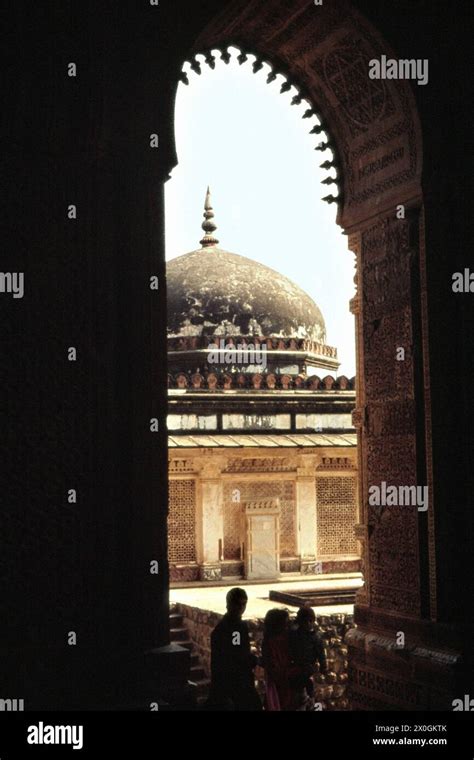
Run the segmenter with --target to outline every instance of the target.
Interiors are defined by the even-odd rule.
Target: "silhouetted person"
[[[208,709],[245,711],[262,709],[261,701],[255,688],[253,669],[257,666],[257,657],[251,653],[249,636],[247,624],[241,619],[246,607],[248,598],[246,592],[240,588],[233,588],[226,595],[227,612],[211,633],[211,683],[209,699],[207,705]]]
[[[295,621],[295,625],[290,632],[290,655],[295,666],[300,669],[300,674],[292,679],[292,685],[295,690],[306,691],[309,697],[314,697],[314,685],[312,677],[315,672],[315,664],[319,661],[320,672],[325,674],[327,667],[323,643],[314,629],[316,619],[314,611],[311,607],[303,606],[298,610]]]
[[[262,650],[266,689],[265,707],[266,711],[287,711],[296,709],[295,695],[291,685],[292,679],[301,676],[300,668],[293,664],[290,653],[289,630],[289,613],[287,609],[276,608],[268,611],[264,621],[264,635],[262,645]]]

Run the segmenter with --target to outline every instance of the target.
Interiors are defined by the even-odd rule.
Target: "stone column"
[[[354,281],[356,292],[349,304],[349,308],[355,319],[356,353],[356,407],[352,414],[352,422],[358,433],[357,456],[357,488],[356,492],[357,508],[357,519],[355,527],[355,536],[358,542],[365,584],[357,591],[356,600],[362,604],[366,603],[369,584],[369,575],[367,571],[368,519],[364,506],[367,502],[367,483],[365,463],[366,459],[366,443],[364,434],[365,404],[365,392],[364,383],[360,381],[364,376],[363,314],[361,308],[359,283],[361,267],[361,233],[355,233],[349,236],[348,246],[355,256],[355,270]]]
[[[349,690],[353,709],[450,709],[454,697],[464,694],[461,673],[462,631],[436,622],[436,578],[433,545],[433,501],[429,445],[430,430],[429,381],[422,287],[423,257],[423,237],[419,210],[414,203],[403,220],[392,215],[379,218],[355,240],[351,235],[350,247],[358,253],[360,296],[353,301],[357,318],[357,408],[353,416],[358,432],[360,518],[355,534],[364,546],[365,592],[357,597],[355,608],[356,628],[348,632],[346,639],[349,651]],[[369,504],[369,488],[384,482],[397,486],[427,485],[429,495],[428,511],[418,509],[416,505],[395,507]]]
[[[198,537],[197,546],[201,580],[217,580],[221,578],[221,564],[223,548],[224,526],[223,495],[223,485],[221,477],[221,473],[224,466],[224,458],[213,456],[213,452],[208,452],[203,461],[200,478],[198,482],[198,510],[197,525]]]
[[[310,574],[315,572],[316,560],[316,496],[315,471],[316,457],[309,455],[299,455],[296,482],[296,508],[297,530],[297,551],[301,558],[301,574]]]

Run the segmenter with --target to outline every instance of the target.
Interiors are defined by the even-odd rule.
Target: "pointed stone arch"
[[[301,99],[307,101],[334,143],[340,182],[340,200],[337,221],[347,232],[397,205],[419,202],[421,195],[422,145],[420,124],[410,83],[402,80],[373,80],[369,78],[369,61],[384,54],[396,58],[396,54],[369,21],[346,0],[338,0],[318,6],[301,0],[292,3],[290,12],[284,0],[246,2],[238,0],[228,6],[202,30],[189,52],[191,67],[199,74],[202,66],[197,56],[204,56],[203,65],[215,66],[215,50],[228,63],[228,48],[233,45],[242,51],[238,61],[244,63],[249,55],[255,55],[254,72],[264,63],[270,64],[274,76],[282,73],[289,86],[294,85]]]
[[[338,205],[337,222],[348,236],[348,247],[356,256],[356,294],[349,304],[356,320],[357,402],[354,421],[358,434],[360,516],[355,532],[364,558],[366,584],[356,601],[357,631],[349,641],[352,705],[356,709],[418,708],[436,700],[445,707],[450,704],[449,675],[441,671],[413,679],[412,674],[417,665],[416,646],[408,658],[404,651],[397,660],[397,678],[387,676],[393,668],[393,645],[398,630],[412,631],[418,645],[437,647],[426,628],[427,621],[436,619],[436,587],[430,434],[430,407],[423,202],[421,186],[423,155],[421,127],[411,83],[406,81],[369,79],[369,61],[384,56],[398,58],[376,28],[347,0],[337,0],[319,5],[297,0],[289,8],[285,0],[238,0],[228,5],[204,27],[187,54],[193,71],[200,73],[202,64],[214,67],[216,54],[228,63],[230,46],[240,49],[239,63],[255,55],[254,72],[267,62],[272,69],[271,82],[279,73],[285,78],[284,93],[292,84],[298,92],[292,102],[308,101],[311,116],[316,115],[332,146],[338,181]],[[384,480],[397,485],[422,484],[429,487],[430,502],[427,514],[413,509],[380,514],[368,504],[368,487]],[[366,652],[375,631],[383,631],[374,661]],[[396,349],[405,347],[405,362],[396,362]],[[186,82],[183,72],[176,77]]]

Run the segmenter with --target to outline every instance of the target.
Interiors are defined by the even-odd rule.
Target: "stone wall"
[[[357,572],[360,568],[360,548],[354,536],[354,527],[359,521],[356,446],[313,446],[277,454],[274,450],[263,447],[257,451],[224,452],[202,447],[193,450],[169,449],[169,486],[168,549],[170,582],[176,585],[201,580],[219,580],[223,577],[244,577],[246,573],[244,558],[248,540],[244,516],[245,505],[256,499],[280,499],[279,534],[279,573],[315,574]]]
[[[179,603],[172,606],[174,610],[183,616],[183,623],[186,627],[189,633],[189,638],[194,642],[194,651],[200,656],[201,662],[207,677],[210,677],[210,636],[213,629],[222,618],[221,614]]]
[[[354,628],[353,614],[316,615],[316,627],[325,642],[325,648],[329,672],[325,675],[318,673],[315,677],[315,700],[321,704],[323,710],[345,710],[350,709],[347,693],[348,670],[347,651],[344,640],[347,631]],[[190,638],[193,642],[207,676],[210,677],[210,636],[213,629],[222,618],[221,614],[178,603],[173,608],[183,616],[183,624],[187,627]],[[251,641],[260,655],[263,633],[263,618],[251,618],[248,622]],[[258,679],[257,687],[263,698],[264,682]],[[295,611],[290,611],[291,618],[295,616]]]

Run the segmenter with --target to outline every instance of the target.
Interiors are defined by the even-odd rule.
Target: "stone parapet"
[[[315,375],[307,377],[299,375],[294,376],[289,374],[228,372],[216,368],[216,371],[206,372],[181,371],[168,374],[168,388],[204,391],[249,390],[267,391],[282,390],[323,391],[355,391],[356,383],[355,377],[350,379],[343,375],[337,378],[328,375],[323,378]]]
[[[211,345],[219,345],[219,340],[224,340],[227,347],[233,347],[239,345],[245,347],[249,346],[259,348],[263,346],[270,351],[295,351],[337,359],[337,348],[318,342],[305,339],[290,338],[243,336],[227,336],[223,339],[221,335],[214,338],[207,336],[180,336],[178,337],[169,337],[167,341],[168,351],[177,352],[184,351],[209,350]]]

